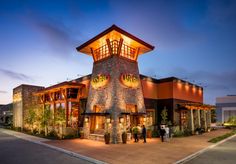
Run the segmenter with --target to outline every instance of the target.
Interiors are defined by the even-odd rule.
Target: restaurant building
[[[210,126],[210,112],[211,106],[203,104],[203,88],[195,84],[173,77],[158,79],[139,74],[138,64],[137,60],[140,55],[147,53],[153,50],[155,47],[147,43],[118,27],[114,25],[78,47],[76,50],[90,56],[94,59],[92,74],[70,81],[65,82],[46,88],[40,89],[32,94],[38,98],[38,104],[42,105],[44,110],[48,106],[55,116],[57,109],[62,108],[65,110],[65,134],[77,130],[79,126],[83,130],[85,137],[90,139],[103,140],[103,136],[105,132],[111,133],[111,143],[120,143],[122,132],[129,132],[132,127],[145,124],[147,128],[160,125],[162,121],[161,113],[165,108],[167,111],[167,120],[174,126],[181,130],[189,128],[193,133],[197,127],[203,127],[206,131]],[[13,91],[13,98],[16,93]]]
[[[222,123],[224,123],[228,121],[230,117],[236,117],[236,95],[226,95],[228,96],[221,97],[217,97],[216,100],[216,110],[217,122]]]

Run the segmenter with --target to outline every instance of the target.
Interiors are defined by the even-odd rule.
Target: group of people
[[[161,125],[160,127],[160,131],[159,131],[160,133],[161,141],[164,142],[164,140],[167,141],[169,140],[171,134],[170,131],[169,127],[164,125]],[[134,137],[134,142],[138,142],[139,140],[139,136],[138,138],[139,131],[140,131],[138,127],[136,126],[137,127],[133,127],[132,132],[132,133]],[[146,139],[147,133],[145,125],[143,125],[142,128],[141,133],[143,140],[144,143],[146,143]]]
[[[139,140],[139,136],[138,138],[139,131],[138,127],[134,127],[132,130],[133,136],[134,134],[134,139],[135,141],[133,142],[138,142]],[[143,125],[142,128],[142,132],[141,132],[144,144],[145,142],[146,144],[146,136],[147,134],[145,125]]]

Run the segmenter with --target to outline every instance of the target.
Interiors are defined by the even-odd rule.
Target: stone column
[[[205,132],[207,129],[207,123],[206,116],[206,112],[207,111],[203,110],[204,120],[204,126]]]
[[[194,132],[194,121],[193,114],[193,110],[192,109],[190,110],[191,114],[191,128],[193,134]]]
[[[197,110],[198,116],[198,125],[200,129],[201,126],[201,122],[200,109]]]

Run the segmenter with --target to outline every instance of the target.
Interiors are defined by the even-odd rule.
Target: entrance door
[[[96,105],[95,104],[94,109],[95,115],[91,116],[90,119],[91,117],[90,126],[90,132],[93,133],[100,134],[104,134],[105,124],[105,118],[106,117],[97,115],[95,114],[101,112],[101,107]]]

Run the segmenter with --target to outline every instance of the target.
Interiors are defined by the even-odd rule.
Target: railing
[[[96,60],[97,61],[105,58],[109,56],[110,56],[108,48],[108,45],[103,45],[103,46],[95,50],[94,53]]]
[[[123,43],[121,47],[120,54],[118,54],[119,48],[119,41],[115,40],[114,40],[110,42],[111,48],[111,53],[110,55],[109,49],[107,44],[104,45],[95,50],[94,51],[95,61],[99,61],[100,60],[108,57],[112,55],[119,55],[125,58],[127,58],[131,60],[135,60],[136,49],[129,46]]]
[[[135,54],[136,50],[134,48],[127,46],[129,45],[122,44],[120,56],[122,56],[129,59],[134,60],[135,60]]]

